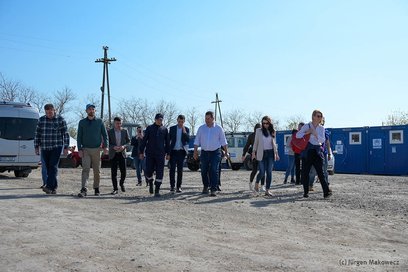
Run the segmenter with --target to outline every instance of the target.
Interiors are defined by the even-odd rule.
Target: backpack
[[[291,145],[294,152],[294,153],[299,154],[304,150],[305,150],[308,144],[311,134],[304,135],[302,138],[296,138],[296,134],[295,132],[292,136]]]

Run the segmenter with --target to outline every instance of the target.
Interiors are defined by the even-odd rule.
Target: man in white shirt
[[[194,159],[198,160],[198,146],[201,146],[201,154],[200,158],[201,164],[201,173],[203,185],[203,194],[208,194],[208,190],[210,186],[211,193],[210,196],[216,196],[218,181],[218,176],[219,174],[218,169],[221,159],[221,146],[228,157],[227,142],[223,128],[218,125],[214,122],[214,114],[211,110],[205,113],[205,124],[200,126],[197,132],[194,143]]]

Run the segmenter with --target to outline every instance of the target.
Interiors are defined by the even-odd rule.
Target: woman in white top
[[[279,159],[275,137],[276,135],[270,116],[264,116],[262,119],[262,127],[257,129],[255,134],[255,138],[253,148],[252,159],[256,158],[259,163],[259,172],[256,178],[255,191],[259,191],[259,183],[262,178],[266,175],[266,188],[265,195],[269,196],[271,195],[270,188],[272,180],[272,172],[274,161]]]
[[[323,190],[323,194],[324,198],[331,196],[331,191],[328,186],[327,181],[323,172],[323,161],[324,157],[322,145],[325,141],[325,130],[321,123],[323,116],[322,112],[318,110],[314,110],[312,114],[312,122],[303,126],[296,134],[296,138],[301,138],[305,135],[310,134],[310,137],[307,148],[302,152],[302,180],[304,191],[304,197],[307,198],[309,190],[309,181],[308,179],[310,170],[313,165],[315,168],[321,184]]]

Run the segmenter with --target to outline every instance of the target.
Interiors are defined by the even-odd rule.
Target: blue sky
[[[154,102],[162,99],[175,102],[182,111],[194,106],[201,112],[212,109],[215,92],[219,93],[223,113],[237,109],[249,112],[259,111],[283,122],[292,116],[299,115],[309,119],[313,108],[322,109],[329,127],[343,127],[380,125],[393,110],[406,111],[408,98],[408,1],[275,1],[269,0],[191,1],[42,1],[0,0],[0,71],[8,78],[14,79],[43,92],[52,92],[68,86],[77,94],[80,102],[88,95],[99,95],[102,78],[102,64],[95,64],[95,60],[103,56],[102,46],[109,46],[109,56],[117,59],[109,68],[113,105],[125,97],[139,97]]]

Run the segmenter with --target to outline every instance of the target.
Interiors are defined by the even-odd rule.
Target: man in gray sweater
[[[103,148],[104,154],[108,155],[108,139],[106,129],[103,123],[102,119],[96,118],[95,113],[95,106],[92,104],[87,104],[86,109],[87,117],[79,121],[77,136],[77,143],[80,157],[82,158],[82,187],[78,197],[83,197],[87,195],[87,186],[91,164],[93,169],[94,179],[93,187],[95,196],[99,196],[100,194],[99,188],[100,178],[100,168],[101,148]]]

